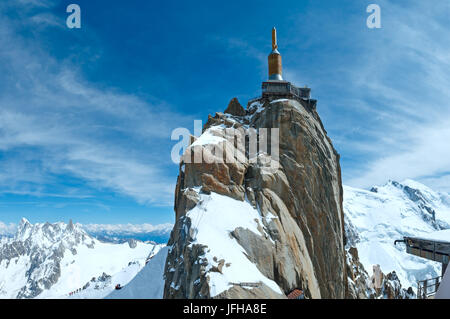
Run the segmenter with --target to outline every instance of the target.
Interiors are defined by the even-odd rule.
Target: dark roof
[[[423,238],[413,237],[409,237],[405,236],[403,240],[406,245],[406,252],[410,254],[414,255],[431,260],[443,263],[449,263],[450,259],[450,242],[438,241]]]

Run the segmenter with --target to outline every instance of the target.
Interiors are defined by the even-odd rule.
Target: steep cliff
[[[168,244],[169,250],[165,268],[165,298],[283,298],[294,289],[301,289],[307,298],[345,298],[348,294],[346,266],[342,184],[339,157],[330,140],[315,109],[305,100],[282,99],[273,101],[262,99],[252,102],[245,111],[237,100],[233,99],[225,112],[210,116],[203,129],[203,134],[191,144],[181,162],[175,197],[176,222]],[[227,132],[230,128],[243,130],[246,135],[245,140],[249,141],[255,128],[259,139],[265,133],[263,128],[277,128],[279,136],[279,157],[273,156],[276,152],[275,147],[269,147],[265,153],[261,146],[253,159],[249,147],[236,151],[236,141],[227,139]],[[189,163],[193,158],[191,152],[196,149],[203,150],[203,163]],[[234,152],[237,160],[231,163],[221,160]],[[224,154],[210,150],[220,144]],[[267,133],[268,141],[276,133]]]

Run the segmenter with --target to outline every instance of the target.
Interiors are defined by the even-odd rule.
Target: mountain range
[[[0,298],[105,298],[125,298],[130,297],[163,298],[164,268],[168,249],[161,250],[165,245],[131,239],[117,238],[105,242],[87,233],[80,224],[68,223],[54,223],[32,224],[25,219],[21,220],[14,235],[0,238]],[[370,276],[373,265],[380,264],[382,272],[395,272],[404,287],[415,287],[418,280],[439,276],[441,271],[441,265],[406,253],[402,242],[394,246],[394,241],[405,236],[424,236],[439,230],[450,229],[450,196],[446,193],[437,192],[422,184],[412,180],[406,180],[402,182],[390,181],[382,186],[376,186],[366,190],[344,186],[344,203],[345,231],[347,239],[346,250],[353,246],[358,249],[359,259]],[[202,224],[209,223],[213,230],[216,218],[209,219],[203,218]],[[118,283],[126,287],[120,291],[113,290]],[[235,209],[236,214],[243,216],[241,210]],[[220,195],[216,195],[224,200],[233,201]],[[216,238],[212,232],[210,239]],[[242,269],[241,275],[247,273]]]
[[[0,238],[0,298],[81,298],[85,297],[94,298],[102,298],[112,291],[117,284],[125,285],[138,273],[149,259],[161,249],[162,245],[131,240],[121,244],[108,243],[100,241],[85,232],[80,226],[71,222],[67,224],[61,222],[53,224],[49,223],[31,224],[27,219],[22,219],[14,236]]]

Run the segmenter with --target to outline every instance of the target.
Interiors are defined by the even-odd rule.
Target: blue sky
[[[416,179],[437,190],[450,192],[450,2],[446,0],[428,2],[416,0],[376,1],[335,0],[291,1],[128,1],[73,0],[69,1],[3,0],[0,5],[0,223],[16,223],[23,216],[33,222],[73,220],[82,223],[119,224],[162,223],[173,222],[173,195],[178,169],[170,160],[170,151],[175,142],[170,140],[171,131],[180,126],[193,130],[193,119],[206,120],[208,115],[225,109],[230,99],[236,95],[244,106],[247,100],[260,95],[260,84],[266,78],[271,28],[277,26],[280,52],[283,56],[284,77],[300,86],[307,84],[318,101],[318,111],[341,157],[344,183],[358,187],[369,187],[390,180]],[[81,6],[82,29],[68,29],[65,24],[67,6],[72,2]],[[372,2],[381,6],[382,29],[368,29],[366,8]]]

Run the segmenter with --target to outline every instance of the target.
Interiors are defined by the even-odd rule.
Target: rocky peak
[[[20,229],[26,227],[28,225],[30,225],[30,223],[27,219],[23,217],[23,219],[22,217],[19,223],[19,227]]]
[[[342,203],[343,197],[339,157],[325,131],[316,110],[310,107],[307,101],[286,99],[274,100],[259,99],[248,104],[247,110],[240,110],[237,100],[232,100],[226,111],[209,117],[202,134],[188,149],[181,163],[175,194],[176,222],[169,241],[170,249],[166,264],[166,285],[164,294],[166,298],[282,298],[295,289],[303,290],[307,298],[344,298],[347,294],[346,260],[344,246],[344,227]],[[255,157],[249,160],[249,149],[235,150],[235,140],[227,140],[226,129],[243,129],[246,141],[255,130],[259,139],[264,129],[279,129],[279,156],[275,161],[272,155],[275,149],[259,149]],[[195,148],[208,149],[218,144],[222,145],[223,153],[205,152],[207,158],[201,163],[194,163],[186,160]],[[228,248],[221,249],[215,238],[223,238]],[[232,162],[220,160],[232,155],[238,159]],[[275,162],[277,170],[267,170]],[[238,209],[238,217],[234,217]]]
[[[31,224],[27,219],[22,219],[18,226],[17,231],[14,237],[14,241],[26,243],[30,246],[50,247],[58,243],[63,243],[65,247],[70,248],[75,245],[82,243],[90,246],[95,240],[90,236],[78,225],[76,225],[71,221],[67,224],[61,222],[55,223],[48,223],[50,222]]]
[[[43,289],[47,289],[57,282],[60,276],[61,261],[65,254],[69,254],[76,255],[80,245],[84,245],[90,248],[94,247],[96,240],[83,231],[78,225],[75,225],[71,222],[67,225],[63,223],[37,223],[33,225],[23,218],[19,224],[16,235],[12,238],[8,238],[1,243],[0,248],[0,263],[5,262],[4,264],[7,268],[10,263],[17,262],[18,258],[28,259],[26,277],[27,285],[23,287],[17,295],[17,298],[31,298],[35,297],[41,293]]]
[[[233,98],[229,103],[227,109],[223,112],[229,114],[236,116],[244,116],[246,113],[245,109],[242,106],[239,102],[237,98]]]
[[[73,232],[75,228],[73,223],[72,220],[71,218],[66,228],[66,232]]]
[[[28,230],[29,231],[32,227],[32,226],[29,221],[25,218],[22,218],[18,225],[16,234],[16,238],[20,238],[26,236]]]
[[[130,239],[126,242],[128,242],[129,247],[133,249],[137,247],[137,241],[134,239]]]
[[[402,196],[416,205],[416,211],[421,214],[422,218],[434,228],[438,230],[446,229],[450,228],[450,224],[446,221],[440,219],[436,215],[436,211],[446,207],[448,204],[446,200],[448,196],[434,191],[428,187],[418,182],[411,180],[406,180],[402,182],[398,182],[393,180],[388,180],[390,181],[383,186],[374,186],[370,191],[381,194],[391,194],[397,192]]]

